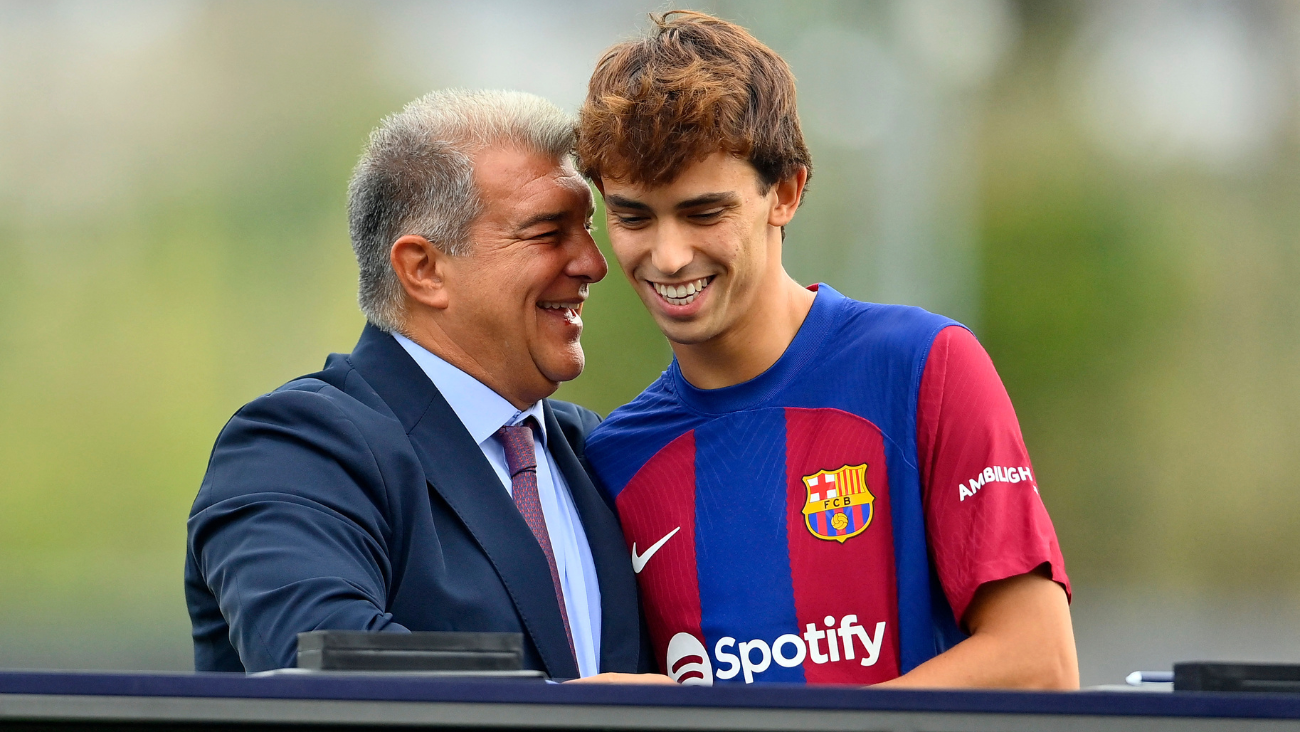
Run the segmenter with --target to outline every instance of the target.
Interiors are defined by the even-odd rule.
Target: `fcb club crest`
[[[835,470],[823,470],[802,478],[808,496],[803,511],[807,527],[812,535],[820,539],[837,541],[842,543],[864,531],[872,522],[874,497],[868,489],[866,478],[868,464],[852,466],[846,465]]]

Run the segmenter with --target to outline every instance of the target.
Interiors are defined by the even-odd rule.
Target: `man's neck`
[[[542,394],[533,399],[529,399],[533,394],[516,394],[507,381],[497,378],[493,371],[456,342],[435,322],[410,318],[405,326],[403,334],[410,340],[483,384],[520,410],[525,410],[547,395]]]
[[[760,375],[778,361],[793,340],[813,304],[815,293],[801,286],[781,269],[777,286],[763,290],[773,294],[761,297],[733,327],[706,342],[695,344],[671,344],[683,376],[692,385],[702,389],[717,389],[745,382]]]

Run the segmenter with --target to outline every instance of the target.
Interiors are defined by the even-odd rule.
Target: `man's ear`
[[[768,224],[772,226],[785,226],[792,220],[801,202],[802,195],[808,178],[807,168],[800,166],[793,174],[773,185],[776,195],[769,216]]]
[[[390,263],[401,285],[411,300],[436,309],[448,308],[449,298],[445,280],[450,257],[426,238],[415,235],[405,235],[395,241],[390,250]]]

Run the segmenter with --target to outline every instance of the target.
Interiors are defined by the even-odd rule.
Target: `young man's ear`
[[[448,307],[449,297],[445,280],[450,257],[426,238],[415,235],[405,235],[395,241],[390,250],[390,262],[394,272],[406,293],[412,301],[440,310]]]
[[[775,184],[773,188],[776,194],[769,216],[768,225],[783,227],[792,220],[800,204],[802,196],[808,177],[808,170],[801,165],[793,174]]]

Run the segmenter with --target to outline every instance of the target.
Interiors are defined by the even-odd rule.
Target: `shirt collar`
[[[433,383],[456,414],[478,445],[493,436],[503,426],[519,424],[530,415],[535,418],[543,448],[546,444],[546,432],[542,401],[536,402],[525,410],[518,410],[504,398],[478,380],[401,334],[393,333],[394,338],[412,358]]]

